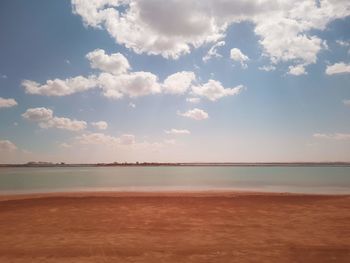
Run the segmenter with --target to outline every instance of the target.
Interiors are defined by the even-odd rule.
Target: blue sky
[[[144,161],[168,161],[172,162],[213,161],[251,162],[272,161],[350,161],[350,4],[346,1],[301,1],[212,1],[112,0],[90,1],[79,0],[67,1],[35,1],[4,0],[0,4],[0,162],[52,161],[79,162]]]

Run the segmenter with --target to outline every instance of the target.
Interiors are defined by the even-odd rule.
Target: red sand
[[[2,197],[0,203],[0,262],[154,262],[318,262],[350,262],[350,196],[284,195],[280,194],[188,193],[156,194],[138,194],[82,193],[80,194],[64,194],[11,197]]]

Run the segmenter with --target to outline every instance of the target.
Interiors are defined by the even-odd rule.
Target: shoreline
[[[0,168],[54,168],[95,167],[103,168],[104,167],[209,167],[274,167],[350,167],[350,162],[211,162],[203,163],[199,162],[179,163],[149,163],[145,162],[137,163],[75,163],[50,163],[40,162],[36,163],[14,164],[0,164]]]
[[[243,191],[235,190],[186,190],[178,190],[170,191],[166,190],[164,191],[70,191],[47,192],[27,193],[9,193],[2,194],[0,191],[0,201],[15,200],[32,199],[70,197],[116,197],[114,198],[123,197],[224,197],[228,198],[233,197],[256,196],[265,196],[284,197],[288,196],[291,197],[295,196],[300,197],[350,197],[350,194],[310,193],[277,192],[272,192],[241,190]]]

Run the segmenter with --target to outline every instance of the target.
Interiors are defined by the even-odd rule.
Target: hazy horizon
[[[164,1],[160,0],[46,1],[3,0],[0,4],[0,163],[25,163],[31,161],[62,162],[68,163],[153,162],[187,163],[224,162],[350,162],[350,2],[329,0],[313,1],[262,1],[192,0]]]

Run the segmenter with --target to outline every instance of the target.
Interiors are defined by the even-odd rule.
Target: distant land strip
[[[121,167],[139,166],[143,167],[148,166],[194,166],[192,167],[201,166],[232,166],[241,167],[258,166],[279,167],[306,167],[329,166],[343,166],[345,167],[350,166],[350,162],[181,162],[177,163],[157,162],[124,162],[102,163],[92,163],[70,164],[62,162],[58,163],[48,162],[29,162],[22,164],[0,164],[0,168],[3,167],[110,167],[123,166]]]

